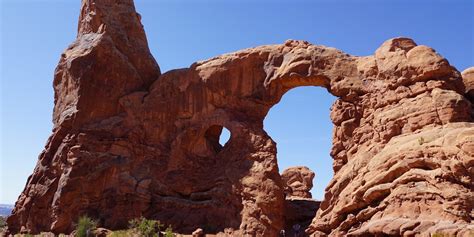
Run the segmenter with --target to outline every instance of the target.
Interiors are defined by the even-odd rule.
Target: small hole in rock
[[[231,135],[230,131],[226,128],[222,126],[218,125],[214,125],[210,127],[207,129],[205,136],[209,144],[214,150],[215,152],[219,152],[226,144],[229,140],[231,136]]]
[[[219,142],[221,146],[225,146],[226,144],[230,139],[231,134],[229,130],[227,128],[223,127],[220,137]]]

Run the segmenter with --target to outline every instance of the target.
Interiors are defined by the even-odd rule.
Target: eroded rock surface
[[[466,95],[471,101],[472,102],[474,102],[474,67],[472,67],[467,69],[462,72],[463,82],[464,82]]]
[[[331,118],[334,124],[332,155],[335,175],[326,190],[325,197],[307,232],[314,235],[409,235],[415,233],[426,234],[443,231],[456,234],[468,233],[473,227],[474,129],[471,100],[467,99],[461,74],[434,50],[406,38],[387,40],[372,56],[360,57],[349,55],[336,49],[290,40],[282,44],[252,48],[194,63],[188,68],[161,73],[149,50],[139,15],[135,12],[132,0],[83,0],[77,39],[62,55],[54,77],[55,100],[53,132],[8,221],[9,231],[13,233],[47,231],[69,233],[78,217],[86,214],[98,220],[99,225],[111,229],[125,228],[130,219],[141,216],[157,219],[176,228],[180,233],[191,233],[198,227],[209,233],[235,229],[234,233],[261,236],[276,236],[284,226],[284,185],[278,171],[275,143],[263,129],[263,121],[268,111],[290,89],[300,86],[322,86],[338,98],[331,110]],[[233,133],[223,148],[218,142],[223,126]]]
[[[298,166],[296,167],[291,167],[283,171],[281,175],[284,187],[284,192],[286,197],[292,197],[311,198],[312,196],[310,191],[313,186],[313,180],[316,174],[307,167],[303,166]]]

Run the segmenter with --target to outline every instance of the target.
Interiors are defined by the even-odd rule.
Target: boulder
[[[465,92],[468,98],[470,98],[474,103],[474,67],[470,67],[462,72],[463,84],[464,82],[465,88]]]
[[[284,187],[284,190],[286,197],[294,197],[311,198],[312,196],[310,191],[313,186],[313,179],[316,174],[307,167],[303,166],[299,166],[297,167],[292,167],[285,169],[281,175]]]

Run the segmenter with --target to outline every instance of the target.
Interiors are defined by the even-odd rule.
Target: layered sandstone
[[[313,180],[315,176],[315,173],[305,166],[297,166],[295,167],[291,167],[283,171],[281,175],[282,180],[284,187],[284,192],[286,197],[292,197],[311,198],[312,196],[310,191],[313,186]]]
[[[334,124],[332,155],[335,174],[326,190],[325,197],[306,233],[317,235],[406,235],[421,233],[447,232],[457,234],[467,233],[473,227],[474,129],[472,105],[465,92],[468,85],[459,72],[434,50],[406,38],[397,38],[386,41],[373,55],[364,57],[352,56],[336,49],[290,40],[280,45],[272,45],[243,50],[195,63],[188,68],[161,73],[149,50],[139,15],[135,12],[132,0],[83,0],[77,39],[62,55],[54,77],[55,100],[53,132],[8,221],[9,231],[13,233],[47,231],[69,233],[80,215],[88,215],[98,220],[100,226],[112,229],[125,228],[129,219],[141,216],[158,219],[182,233],[191,233],[199,227],[209,234],[234,228],[236,235],[276,236],[284,226],[285,195],[283,182],[278,170],[275,143],[263,129],[263,120],[271,107],[276,104],[287,91],[298,86],[322,86],[338,98],[331,109],[331,118]],[[231,139],[222,147],[218,141],[223,126],[232,131]]]

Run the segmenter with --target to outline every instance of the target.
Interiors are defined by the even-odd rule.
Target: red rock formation
[[[316,214],[321,202],[313,199],[310,191],[313,186],[313,178],[315,177],[315,173],[305,166],[298,166],[296,167],[291,167],[284,170],[281,175],[285,197],[284,214],[285,230],[287,236],[294,236],[295,234],[293,228],[294,225],[299,225],[302,231],[310,225],[312,220]]]
[[[465,86],[465,92],[467,97],[471,99],[471,103],[472,102],[474,101],[474,67],[472,67],[467,69],[462,72],[463,81]]]
[[[316,174],[307,167],[303,166],[298,166],[296,167],[292,167],[288,168],[282,172],[281,176],[284,187],[284,192],[286,197],[295,197],[308,198],[312,198],[311,190],[313,186],[313,179]]]
[[[417,45],[411,39],[399,38],[386,41],[372,56],[355,57],[334,49],[299,41],[244,50],[195,63],[188,68],[171,71],[161,75],[159,68],[150,54],[139,16],[135,11],[131,0],[83,0],[77,40],[63,53],[55,74],[54,85],[55,93],[54,130],[8,221],[9,232],[70,232],[78,216],[86,214],[98,220],[101,226],[113,229],[125,227],[129,219],[142,216],[161,220],[183,233],[190,233],[200,226],[207,233],[232,228],[243,234],[274,237],[284,226],[284,186],[278,171],[275,143],[263,129],[263,119],[271,107],[276,104],[287,91],[297,86],[322,86],[339,98],[332,107],[331,118],[334,124],[333,147],[330,153],[334,159],[335,176],[327,188],[324,200],[307,232],[316,235],[347,235],[432,233],[438,231],[460,233],[473,227],[474,129],[471,103],[466,97],[461,74],[431,48]],[[222,127],[228,128],[233,135],[223,148],[218,142]]]

